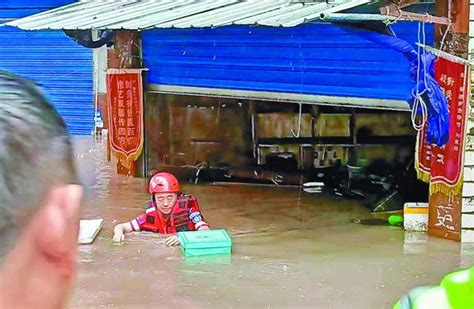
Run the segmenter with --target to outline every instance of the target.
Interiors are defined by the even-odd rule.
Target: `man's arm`
[[[209,230],[209,226],[201,214],[199,205],[195,197],[191,197],[189,201],[190,205],[189,212],[189,220],[193,223],[195,231],[205,230]],[[179,246],[180,242],[177,236],[178,235],[173,235],[165,239],[165,245],[170,247]]]
[[[144,220],[146,216],[147,215],[143,214],[128,222],[117,224],[114,228],[114,233],[113,240],[116,242],[120,242],[124,241],[125,238],[125,234],[130,233],[134,231],[140,231],[140,222],[144,222],[146,220]]]
[[[190,201],[190,207],[189,218],[190,220],[193,224],[196,231],[203,230],[208,230],[209,226],[205,220],[200,210],[200,208],[196,198],[192,197]]]

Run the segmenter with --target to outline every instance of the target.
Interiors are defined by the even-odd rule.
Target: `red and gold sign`
[[[420,179],[430,183],[430,198],[429,233],[436,236],[457,240],[460,238],[460,227],[462,192],[462,184],[466,127],[468,96],[469,92],[468,83],[468,69],[467,65],[454,62],[439,57],[436,62],[435,71],[436,79],[443,90],[449,105],[450,119],[449,142],[442,147],[426,143],[426,128],[419,133],[417,148],[417,170]]]
[[[115,70],[109,70],[107,76],[107,98],[109,121],[109,132],[110,146],[124,166],[130,167],[132,162],[136,160],[141,154],[143,147],[143,93],[142,70],[138,69],[119,69]]]

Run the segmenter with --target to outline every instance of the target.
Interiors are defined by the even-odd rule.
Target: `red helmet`
[[[160,193],[178,193],[180,190],[180,186],[178,181],[175,176],[169,173],[165,172],[161,172],[156,174],[150,179],[149,186],[149,194]]]

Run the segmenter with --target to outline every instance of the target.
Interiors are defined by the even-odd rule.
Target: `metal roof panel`
[[[206,12],[215,10],[222,7],[232,4],[238,3],[238,1],[230,0],[222,0],[218,1],[204,1],[194,2],[190,4],[185,4],[167,11],[162,14],[152,15],[149,19],[145,20],[136,20],[133,24],[124,26],[125,29],[130,29],[130,27],[133,29],[162,28],[172,28],[172,26],[165,27],[160,25],[167,23],[172,22],[172,24],[177,23],[181,20],[191,16],[195,18]]]
[[[279,7],[278,9],[271,11],[266,12],[262,14],[236,21],[235,24],[245,25],[248,24],[252,25],[253,24],[257,24],[258,21],[260,21],[277,17],[278,15],[288,13],[286,12],[294,11],[303,7],[303,3],[297,3],[291,4],[287,3],[287,4]]]
[[[141,30],[153,28],[191,28],[214,27],[236,24],[243,25],[247,24],[280,27],[290,27],[320,19],[321,13],[335,13],[373,2],[369,0],[342,0],[310,2],[305,3],[292,0],[250,0],[246,1],[230,0],[180,0],[176,1],[162,0],[124,0],[120,1],[106,0],[86,0],[9,22],[5,24],[27,30],[58,29],[72,30],[79,29],[118,29]]]
[[[97,28],[106,27],[115,23],[121,23],[136,19],[142,17],[160,12],[165,11],[176,6],[175,1],[169,0],[171,1],[161,1],[158,3],[140,3],[134,6],[134,11],[129,10],[125,7],[121,7],[113,10],[100,16],[98,19],[97,16],[93,16],[84,19],[84,20],[79,27],[85,27],[89,26],[93,28]]]
[[[197,16],[191,16],[181,20],[176,23],[173,22],[161,25],[160,27],[190,28],[194,27],[198,28],[205,27],[212,27],[231,24],[235,21],[238,20],[273,10],[279,8],[283,1],[275,1],[271,2],[263,1],[261,3],[257,3],[250,5],[246,2],[241,2],[214,10],[206,12]]]
[[[291,27],[308,22],[312,22],[312,21],[320,19],[322,13],[326,14],[338,12],[353,8],[359,6],[367,4],[373,1],[368,0],[354,0],[352,1],[344,1],[336,5],[327,8],[318,12],[317,11],[304,17],[285,21],[281,26],[287,27]]]
[[[329,7],[329,4],[325,3],[315,3],[317,4],[306,5],[296,10],[290,11],[268,19],[264,19],[256,22],[259,24],[270,26],[282,26],[284,22],[287,22],[299,18],[303,18],[308,15],[323,11]]]

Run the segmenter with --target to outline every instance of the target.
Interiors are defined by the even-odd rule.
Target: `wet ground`
[[[446,273],[472,265],[474,250],[462,249],[459,243],[430,238],[424,235],[406,234],[399,228],[350,224],[352,218],[370,217],[370,213],[356,202],[325,195],[310,195],[297,188],[263,187],[240,185],[184,185],[184,191],[197,196],[206,219],[213,227],[227,229],[234,241],[232,256],[185,259],[178,248],[168,248],[160,244],[160,235],[142,232],[130,235],[122,245],[112,243],[112,230],[115,223],[129,220],[142,212],[148,199],[144,180],[115,175],[111,165],[105,161],[105,146],[86,139],[77,139],[75,143],[77,160],[87,192],[82,218],[89,219],[101,217],[105,219],[104,227],[94,243],[80,247],[78,280],[71,307],[78,308],[114,307],[121,308],[250,308],[289,308],[301,307],[324,308],[388,308],[403,294],[414,286],[436,284]]]

